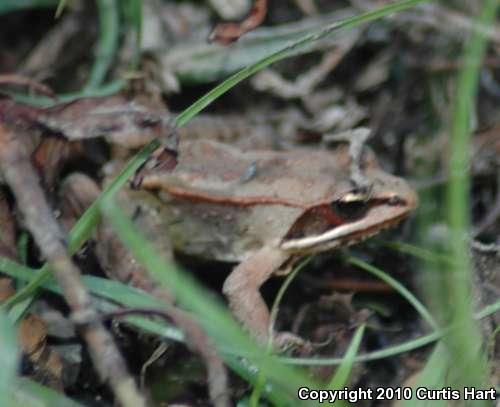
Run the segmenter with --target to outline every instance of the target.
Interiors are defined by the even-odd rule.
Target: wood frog
[[[295,150],[291,151],[241,151],[231,146],[214,141],[194,141],[184,140],[180,142],[179,163],[172,172],[150,172],[143,177],[142,188],[158,191],[160,197],[166,204],[169,221],[168,233],[176,251],[203,258],[239,263],[224,282],[223,291],[234,314],[260,342],[269,340],[269,310],[259,292],[260,286],[275,273],[286,270],[301,256],[347,246],[360,241],[406,218],[417,205],[417,195],[404,180],[384,172],[379,166],[373,153],[364,150],[359,165],[370,187],[359,188],[351,178],[351,159],[346,145],[329,151]],[[273,334],[275,346],[280,346],[290,339],[289,333]]]

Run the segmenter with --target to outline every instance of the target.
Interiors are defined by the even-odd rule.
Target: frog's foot
[[[285,352],[291,350],[298,350],[302,353],[308,354],[312,352],[312,346],[310,342],[305,340],[299,336],[289,332],[278,332],[273,335],[273,347],[276,351],[281,352]]]

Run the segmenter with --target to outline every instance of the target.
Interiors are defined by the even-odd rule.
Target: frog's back
[[[275,200],[298,206],[307,206],[339,196],[352,187],[350,183],[350,159],[346,148],[341,148],[331,151],[320,151],[300,150],[275,152],[271,151],[251,151],[243,152],[228,145],[211,141],[194,141],[181,143],[180,154],[181,159],[177,168],[170,174],[168,183],[187,190],[205,191],[213,196],[219,196],[235,202],[250,202],[258,200]]]
[[[143,183],[145,188],[158,189],[163,200],[167,202],[171,218],[169,232],[176,250],[201,257],[226,261],[240,261],[264,245],[280,240],[284,237],[298,218],[307,209],[319,204],[328,204],[352,188],[349,175],[349,155],[346,149],[337,149],[333,151],[308,151],[304,150],[284,152],[262,151],[251,151],[243,152],[230,146],[212,141],[185,141],[180,145],[179,164],[173,172],[147,175]]]

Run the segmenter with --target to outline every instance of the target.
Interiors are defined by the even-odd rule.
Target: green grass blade
[[[404,0],[362,14],[329,24],[315,32],[306,35],[278,51],[248,67],[241,70],[210,91],[176,117],[176,126],[181,127],[210,104],[216,99],[242,81],[268,66],[274,63],[290,56],[298,49],[304,47],[329,35],[341,29],[347,28],[378,19],[392,13],[399,12],[429,0]]]
[[[30,301],[37,293],[42,286],[46,282],[51,278],[51,274],[48,266],[44,266],[38,271],[33,270],[34,278],[29,279],[29,283],[24,286],[16,292],[16,294],[11,297],[1,304],[0,309],[7,310],[11,310],[19,304],[23,303],[25,301]],[[6,259],[0,259],[0,268],[4,267],[5,269],[10,262]],[[19,270],[19,266],[15,262],[16,266],[11,266],[15,269]]]
[[[365,329],[365,325],[363,323],[356,331],[341,364],[340,365],[329,383],[328,388],[332,390],[342,389],[344,387],[348,385],[353,366],[355,361],[356,354],[357,354],[362,340]]]
[[[469,163],[471,128],[471,112],[475,109],[478,86],[479,73],[487,43],[484,30],[476,30],[472,35],[464,50],[464,65],[459,74],[452,121],[449,167],[449,180],[447,194],[447,209],[450,235],[448,241],[450,256],[454,261],[454,265],[447,270],[442,279],[441,296],[444,300],[438,301],[443,314],[450,324],[461,327],[449,333],[444,339],[448,347],[454,368],[450,378],[453,386],[472,386],[482,389],[488,381],[486,359],[481,348],[481,335],[477,325],[473,319],[473,304],[471,288],[473,284],[468,244],[466,237],[470,232],[470,204],[469,200],[470,184]],[[499,4],[498,0],[485,0],[481,2],[481,13],[477,18],[478,25],[487,29],[491,28],[495,19]],[[490,405],[486,403],[477,401],[477,405]]]
[[[427,309],[412,293],[396,280],[381,270],[361,260],[354,257],[348,257],[346,261],[374,275],[391,286],[403,297],[410,303],[421,316],[433,329],[437,329],[438,326],[431,314]]]
[[[166,306],[150,295],[142,291],[112,280],[90,276],[83,276],[83,281],[92,294],[128,308],[161,308]],[[143,318],[137,317],[131,317],[126,319],[132,321],[133,325],[145,330],[147,332],[152,332],[177,341],[183,341],[183,336],[178,329],[174,328],[168,324],[158,324]],[[9,259],[0,257],[0,270],[10,276],[23,281],[29,281],[38,280],[38,275],[40,272],[19,264]],[[45,279],[42,283],[44,288],[61,295],[61,291],[54,280]],[[116,307],[109,307],[100,302],[98,305],[102,312],[110,312],[116,309]]]
[[[134,34],[135,38],[134,50],[134,54],[130,61],[131,69],[136,69],[139,62],[141,52],[143,16],[142,9],[142,0],[122,0],[120,4],[127,21]]]
[[[52,8],[57,7],[59,0],[0,0],[0,15],[15,11],[18,11],[23,9],[38,8]]]
[[[233,356],[224,356],[225,363],[244,380],[255,387],[260,385],[260,370],[256,370],[253,365],[247,364],[240,358]],[[273,385],[268,382],[261,385],[260,394],[274,406],[292,406],[298,403],[296,395],[287,394],[281,391],[276,391],[273,386]],[[248,398],[238,401],[237,407],[238,406],[248,407],[250,402]],[[267,406],[267,404],[261,403],[260,406]],[[302,403],[299,405],[303,405],[306,403]]]
[[[271,335],[274,328],[275,323],[279,309],[281,303],[284,296],[290,285],[294,280],[298,274],[310,261],[312,257],[308,257],[301,261],[286,278],[284,282],[281,285],[271,307],[270,312],[270,321],[271,321],[269,329],[270,330],[269,334]]]
[[[14,306],[9,309],[8,310],[8,316],[13,323],[15,323],[20,320],[26,314],[32,303],[34,297],[30,297],[32,298],[27,298],[24,300],[15,304]],[[4,310],[3,308],[0,309]]]
[[[284,282],[282,283],[278,292],[274,299],[270,312],[269,337],[269,341],[267,345],[267,351],[269,354],[272,350],[272,337],[280,305],[285,294],[289,286],[298,274],[310,261],[311,257],[308,257],[297,266],[294,269],[286,278]],[[262,371],[261,371],[256,380],[256,384],[250,397],[249,404],[252,407],[257,407],[265,384],[265,377]]]
[[[16,331],[10,320],[5,313],[0,310],[0,384],[0,406],[7,406],[11,405],[12,395],[12,389],[16,379],[17,371],[20,360],[20,352],[17,345],[17,338]]]
[[[449,255],[431,250],[427,248],[422,247],[402,242],[391,241],[382,241],[381,244],[385,246],[393,249],[410,255],[418,259],[422,260],[426,262],[437,264],[447,264],[451,265],[453,263]]]
[[[442,337],[443,333],[442,331],[436,331],[429,334],[395,345],[379,350],[359,355],[355,357],[354,362],[357,363],[373,361],[391,357],[417,349],[430,344],[438,340]],[[280,359],[285,363],[293,365],[306,366],[330,366],[339,365],[343,362],[343,358],[286,358],[284,357]]]
[[[138,307],[154,307],[159,305],[157,300],[148,294],[117,282],[106,279],[90,276],[84,276],[83,279],[85,284],[93,294],[112,300],[129,308]],[[438,340],[444,333],[443,329],[412,340],[380,350],[356,356],[355,363],[377,360],[393,356],[420,348]],[[6,258],[0,257],[0,270],[11,277],[26,281],[30,281],[36,271]],[[289,364],[309,366],[317,366],[338,365],[342,363],[343,358],[289,358],[281,357],[280,361]],[[132,325],[151,333],[161,335],[168,331],[164,331],[162,323],[144,324],[145,326],[135,323],[144,319],[137,317],[130,320]],[[500,311],[500,301],[486,307],[475,315],[475,319],[482,319]],[[44,288],[59,294],[60,290],[54,282],[44,282]],[[165,337],[176,340],[182,340],[177,332],[172,336],[168,333]],[[225,352],[234,352],[234,346],[221,350]],[[234,354],[241,354],[240,351]]]
[[[56,19],[60,17],[62,14],[67,4],[67,0],[59,0],[59,2],[56,9],[55,13],[55,17]]]
[[[119,38],[119,16],[117,0],[97,0],[97,4],[98,8],[100,25],[100,33],[96,53],[96,58],[90,74],[89,79],[85,87],[84,92],[92,91],[99,87],[103,82],[108,71],[112,64],[118,48]]]
[[[125,86],[126,81],[122,79],[116,79],[114,80],[94,89],[80,90],[80,91],[57,95],[57,100],[46,96],[36,95],[31,95],[9,92],[4,92],[15,100],[22,103],[39,107],[49,107],[57,104],[71,102],[86,97],[100,97],[113,95],[121,90]]]
[[[403,407],[446,407],[449,403],[445,400],[428,400],[418,399],[416,396],[416,391],[419,387],[423,387],[427,389],[434,389],[438,390],[446,387],[445,379],[447,370],[449,367],[449,355],[446,348],[442,343],[438,343],[435,347],[431,355],[427,360],[425,367],[418,373],[418,379],[413,387],[413,396],[411,400],[402,400],[401,405]]]

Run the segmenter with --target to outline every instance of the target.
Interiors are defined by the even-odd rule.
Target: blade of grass
[[[55,13],[55,17],[56,19],[60,17],[62,14],[67,4],[67,0],[59,0],[59,2],[56,9]]]
[[[82,90],[75,92],[64,94],[57,94],[57,100],[45,96],[35,95],[30,95],[8,92],[4,92],[18,102],[40,107],[48,107],[53,106],[59,103],[64,103],[69,102],[86,97],[99,97],[112,95],[120,91],[126,83],[126,81],[122,79],[116,79],[97,88],[89,90]]]
[[[453,385],[458,387],[471,386],[482,389],[486,384],[488,370],[485,356],[481,349],[481,338],[480,331],[472,317],[473,313],[473,303],[471,289],[473,284],[467,238],[470,232],[469,199],[470,183],[469,164],[470,124],[471,113],[476,105],[479,72],[487,44],[485,33],[481,30],[477,30],[472,35],[464,50],[464,65],[459,74],[453,112],[450,147],[449,170],[449,181],[447,195],[447,209],[450,235],[448,240],[450,256],[455,262],[443,276],[441,297],[446,301],[437,301],[449,323],[460,327],[458,331],[450,332],[444,338],[450,352],[450,358],[453,362]],[[499,4],[498,0],[484,0],[477,21],[479,25],[488,29],[492,26]],[[478,405],[488,405],[488,402],[478,402]]]
[[[166,305],[148,294],[142,291],[115,281],[91,276],[83,276],[84,283],[92,294],[111,301],[115,304],[120,304],[128,308],[162,308]],[[146,319],[137,317],[131,317],[127,318],[134,321],[134,325],[148,332],[155,329],[154,333],[178,341],[183,341],[183,334],[177,329],[168,324],[161,325]],[[30,268],[21,265],[9,259],[0,257],[0,270],[8,275],[23,281],[30,281],[35,280],[38,278],[33,276],[36,271]],[[61,295],[61,292],[54,280],[47,280],[42,283],[44,288]],[[117,307],[109,307],[100,302],[97,305],[101,312],[110,312]]]
[[[308,257],[297,266],[294,269],[286,278],[284,282],[282,283],[278,292],[274,299],[270,312],[269,339],[266,350],[268,354],[272,351],[272,340],[279,307],[286,292],[291,283],[302,269],[309,263],[311,257]],[[255,384],[254,389],[250,397],[249,402],[250,407],[257,407],[262,393],[265,382],[265,377],[262,371],[260,371]]]
[[[118,48],[119,32],[119,17],[117,0],[97,0],[100,25],[100,33],[96,53],[96,58],[89,77],[87,84],[84,89],[84,93],[94,90],[100,86],[104,80],[107,73],[113,61]]]
[[[427,400],[415,397],[415,390],[421,387],[428,389],[442,389],[446,387],[445,379],[447,367],[449,363],[449,355],[446,348],[442,343],[438,343],[435,347],[431,355],[428,359],[425,366],[418,374],[418,378],[416,382],[412,387],[414,390],[413,397],[409,400],[401,400],[402,407],[444,407],[448,405],[447,400]]]
[[[344,357],[342,362],[337,369],[328,386],[329,389],[334,390],[341,389],[348,385],[350,377],[355,360],[356,355],[358,352],[363,336],[365,330],[365,326],[363,323],[356,331]]]
[[[29,235],[26,231],[22,232],[17,240],[16,245],[16,252],[18,257],[24,265],[25,264],[27,263],[28,253]]]
[[[412,293],[396,280],[381,270],[357,258],[350,256],[346,258],[348,262],[374,275],[391,286],[403,297],[410,303],[426,322],[435,330],[439,327],[438,326],[431,314],[427,309]]]
[[[0,3],[0,15],[19,10],[23,9],[36,8],[52,8],[57,6],[59,0],[2,0]]]
[[[158,304],[157,300],[147,294],[124,285],[120,283],[92,276],[83,276],[84,283],[94,295],[98,295],[113,300],[130,308],[137,307],[153,307]],[[366,361],[379,359],[412,350],[430,343],[440,338],[442,334],[441,332],[436,332],[417,339],[379,351],[357,357],[355,361]],[[30,281],[34,279],[34,270],[30,268],[19,264],[7,258],[0,257],[0,271],[14,278],[26,281]],[[307,358],[279,358],[285,363],[301,365],[333,365],[342,363],[342,358],[315,359]],[[42,286],[46,289],[60,294],[60,290],[53,281],[44,281]],[[500,310],[500,301],[496,308],[488,309],[489,313],[482,315],[483,316],[489,315]],[[114,295],[115,290],[119,293]],[[148,326],[143,329],[147,330]],[[140,320],[139,316],[136,320]]]
[[[298,48],[302,48],[331,34],[340,29],[347,28],[378,19],[392,13],[399,12],[430,0],[404,0],[352,17],[346,19],[341,21],[336,21],[321,28],[317,31],[306,35],[267,57],[241,70],[214,88],[178,115],[175,122],[178,127],[181,127],[210,104],[216,99],[240,82],[266,67],[276,62],[291,56]]]
[[[357,363],[373,361],[388,358],[417,349],[430,344],[438,340],[442,337],[443,333],[442,331],[438,331],[395,345],[393,345],[383,349],[359,355],[355,357],[354,362]],[[279,359],[285,363],[293,365],[306,366],[331,366],[340,365],[344,358],[291,358],[283,357]]]
[[[124,14],[129,25],[134,33],[135,37],[134,54],[130,61],[131,69],[136,69],[139,62],[141,49],[142,37],[142,25],[143,20],[142,5],[142,0],[122,0],[120,3]]]
[[[13,323],[15,323],[21,319],[26,313],[32,303],[33,297],[24,300],[16,304],[8,310],[8,316]],[[29,235],[27,232],[23,232],[17,240],[16,245],[17,258],[21,261],[22,264],[27,264],[28,252]],[[21,290],[25,286],[24,282],[17,281],[17,291]]]
[[[390,241],[381,241],[380,243],[386,247],[388,247],[410,255],[421,260],[432,263],[447,264],[451,265],[453,263],[451,259],[448,255],[434,251],[425,248],[410,244],[402,242]]]
[[[17,336],[14,327],[8,317],[0,309],[0,367],[0,406],[10,406],[12,399],[12,389],[16,379],[17,371],[20,360],[20,353],[17,344]]]
[[[254,365],[246,363],[245,359],[238,358],[234,356],[225,356],[224,360],[229,367],[247,382],[255,387],[259,385],[260,375],[260,369],[255,369]],[[274,387],[272,383],[268,382],[261,386],[261,394],[274,406],[281,407],[292,406],[297,404],[297,399],[296,395],[285,394],[283,391],[275,391]],[[243,406],[248,406],[247,398],[243,403],[240,401],[237,405],[238,407],[241,403]],[[267,404],[261,403],[261,406],[267,406]],[[307,404],[303,402],[301,405]]]
[[[86,285],[93,294],[106,298],[130,308],[137,307],[154,307],[159,305],[157,300],[148,294],[117,282],[93,276],[84,276],[83,279]],[[377,351],[360,355],[355,358],[356,363],[381,359],[410,351],[429,344],[441,338],[445,330],[439,330],[412,340]],[[0,257],[0,270],[11,277],[26,281],[33,279],[34,270],[6,258]],[[287,364],[316,366],[335,365],[342,363],[343,358],[288,358],[282,357],[278,359]],[[475,319],[481,319],[500,311],[500,301],[499,301],[484,308],[475,315]],[[144,318],[136,317],[131,323],[135,326],[153,334],[163,335],[160,322],[151,332],[151,326],[135,324]],[[240,349],[236,350],[234,346],[222,348],[222,351],[245,357],[248,354]],[[54,282],[45,282],[43,287],[60,295],[60,291]],[[176,340],[176,336],[171,338],[168,334],[167,337]]]
[[[31,305],[33,301],[33,297],[25,299],[25,300],[15,304],[15,305],[8,310],[8,316],[13,323],[15,323],[21,319],[27,312]]]
[[[291,273],[286,277],[285,281],[281,285],[279,290],[273,302],[270,312],[270,318],[269,335],[271,339],[272,336],[280,305],[285,294],[290,285],[294,280],[298,274],[310,261],[312,257],[306,257],[301,263],[297,265]],[[269,346],[272,346],[272,343],[269,343]]]

